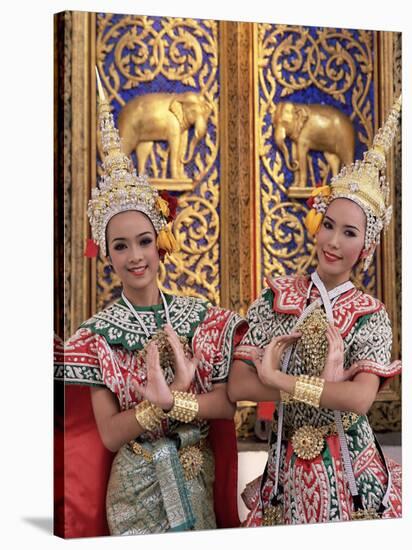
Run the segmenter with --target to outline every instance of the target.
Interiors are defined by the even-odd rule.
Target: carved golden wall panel
[[[256,24],[255,29],[255,142],[257,147],[255,181],[256,194],[255,207],[256,231],[255,236],[256,256],[256,283],[255,294],[259,293],[266,277],[305,272],[315,266],[313,242],[304,228],[303,221],[308,210],[306,199],[315,185],[330,182],[335,161],[351,162],[351,158],[345,158],[345,152],[350,146],[352,125],[355,129],[356,144],[355,157],[359,158],[373,141],[374,83],[377,77],[372,58],[376,52],[376,34],[371,31],[359,31],[262,24]],[[329,159],[330,154],[316,149],[316,141],[324,141],[330,134],[342,132],[341,159]],[[376,266],[372,265],[365,276],[359,270],[355,277],[357,283],[367,291],[376,293]],[[312,146],[300,165],[296,159],[301,137]],[[280,127],[286,131],[285,148],[278,142],[276,132]],[[301,110],[306,110],[302,129],[296,130]],[[306,186],[299,179],[305,165],[307,169]],[[297,172],[287,167],[293,160],[301,166]],[[316,116],[322,118],[318,128],[308,130],[310,125],[315,127]],[[325,132],[325,120],[331,124]],[[335,137],[334,147],[339,150]],[[340,116],[339,126],[335,123]],[[327,117],[324,109],[329,109]],[[339,170],[339,162],[334,171]]]
[[[185,129],[183,149],[192,157],[188,164],[173,164],[170,152],[175,144],[164,135],[164,139],[154,141],[144,166],[138,166],[141,172],[145,171],[158,188],[173,191],[178,200],[178,210],[173,229],[181,251],[165,259],[159,278],[162,289],[181,295],[188,294],[209,299],[213,303],[220,304],[221,269],[220,264],[220,166],[218,157],[219,145],[218,23],[214,21],[162,17],[130,16],[99,14],[96,19],[95,34],[96,62],[111,103],[116,121],[121,108],[131,108],[131,101],[146,101],[147,106],[143,111],[148,132],[156,122],[155,115],[149,120],[149,114],[162,108],[161,103],[169,100],[158,94],[173,93],[174,104],[183,105],[183,119],[188,114],[181,96],[190,93],[208,104],[205,136],[197,142],[192,156],[194,124]],[[120,285],[107,268],[106,263],[100,258],[97,262],[97,310],[119,295]],[[128,137],[127,127],[121,128],[121,136],[126,145]],[[162,110],[171,120],[175,117],[171,108]],[[148,135],[144,134],[139,137],[145,142]],[[129,112],[129,120],[134,114]],[[132,151],[132,158],[137,159]],[[163,118],[161,124],[167,123]]]
[[[71,298],[71,250],[72,246],[71,231],[72,222],[71,211],[72,180],[71,159],[72,140],[71,127],[71,111],[72,93],[71,84],[72,62],[71,58],[72,46],[72,15],[69,11],[55,15],[54,26],[55,35],[54,49],[54,72],[55,76],[54,87],[54,148],[55,152],[54,161],[54,235],[56,246],[54,258],[54,333],[64,340],[70,336],[72,330],[70,310]]]

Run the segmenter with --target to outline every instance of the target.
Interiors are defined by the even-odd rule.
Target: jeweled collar
[[[280,313],[291,314],[299,317],[302,313],[306,306],[308,288],[310,283],[310,278],[306,276],[286,276],[273,279],[267,279],[267,283],[273,293],[273,311]],[[353,287],[352,289],[339,296],[333,308],[333,314],[336,328],[338,327],[343,337],[348,333],[358,318],[365,315],[374,313],[383,307],[383,304],[375,298]],[[311,296],[315,298],[319,297],[319,291],[314,286]]]
[[[120,345],[129,350],[141,349],[148,339],[145,333],[122,299],[96,314],[81,325],[95,333],[103,336],[109,344]],[[175,331],[180,335],[191,339],[199,323],[203,321],[209,307],[209,303],[201,299],[189,297],[183,297],[165,294],[166,300],[168,304],[170,317]],[[160,324],[164,324],[166,320],[163,304],[156,304],[152,306],[134,306],[151,335],[156,333]]]

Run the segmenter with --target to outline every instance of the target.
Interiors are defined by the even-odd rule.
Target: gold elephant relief
[[[273,106],[274,113],[273,118],[275,144],[283,155],[287,168],[295,173],[292,188],[297,189],[311,188],[308,178],[308,164],[311,160],[309,155],[309,151],[318,151],[323,153],[333,176],[338,175],[341,165],[350,165],[354,161],[355,139],[355,132],[351,119],[338,109],[332,106],[320,104],[301,104],[289,102],[281,102]],[[285,142],[286,137],[290,138],[292,145],[291,156]]]
[[[169,155],[168,159],[171,178],[181,180],[187,178],[184,167],[192,158],[196,147],[200,140],[206,135],[208,121],[213,108],[211,104],[202,94],[194,92],[185,92],[181,93],[151,93],[138,96],[129,101],[121,110],[119,114],[118,125],[124,153],[128,156],[134,149],[136,153],[138,174],[145,172],[148,157],[156,141],[164,141],[168,143],[169,149]],[[188,152],[188,135],[190,127],[194,127],[194,136],[189,145]]]

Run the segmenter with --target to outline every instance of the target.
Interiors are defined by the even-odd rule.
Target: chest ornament
[[[299,343],[301,350],[301,355],[304,365],[304,372],[314,376],[319,376],[322,372],[324,368],[328,347],[327,339],[325,334],[328,327],[328,323],[325,312],[321,309],[317,308],[295,329],[302,333]]]

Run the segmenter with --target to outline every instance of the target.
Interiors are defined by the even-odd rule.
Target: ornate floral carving
[[[71,298],[71,263],[72,248],[71,244],[72,176],[71,158],[72,142],[71,126],[72,98],[71,78],[72,74],[72,13],[67,11],[55,15],[56,76],[56,123],[58,127],[55,138],[57,173],[55,188],[55,235],[56,239],[55,260],[55,330],[64,340],[71,334],[70,314]]]
[[[174,233],[181,247],[180,252],[166,258],[160,273],[160,287],[177,294],[204,297],[216,304],[220,302],[219,236],[220,232],[219,206],[220,202],[218,149],[219,145],[218,116],[218,30],[216,21],[177,18],[100,14],[97,18],[96,41],[96,61],[116,117],[120,109],[135,95],[153,92],[173,92],[196,91],[201,93],[212,106],[205,138],[196,148],[191,162],[185,168],[188,179],[194,183],[193,188],[186,192],[179,191],[179,182],[172,188],[178,200],[177,217],[174,226]],[[166,188],[170,185],[167,143],[159,141],[154,144],[146,165],[146,171],[158,188]],[[100,259],[97,266],[99,291],[97,308],[102,307],[119,295],[119,283]]]
[[[283,157],[275,146],[273,136],[273,105],[287,98],[296,103],[323,103],[334,106],[349,116],[355,127],[357,142],[355,157],[360,158],[372,141],[373,135],[373,32],[360,31],[259,24],[257,28],[257,62],[258,74],[255,110],[257,129],[257,150],[259,157],[259,165],[255,185],[261,228],[256,234],[258,292],[262,285],[264,277],[298,273],[313,269],[315,265],[313,242],[308,236],[303,226],[303,220],[307,212],[304,195],[292,199],[288,192],[293,180],[293,172],[286,167]],[[322,152],[311,152],[309,166],[309,186],[330,181],[329,165]],[[356,281],[362,288],[372,292],[376,291],[376,265],[372,264],[367,273],[356,270]]]
[[[386,401],[388,402],[376,401],[368,413],[368,417],[372,427],[377,432],[396,432],[401,431],[401,404],[399,400]]]

